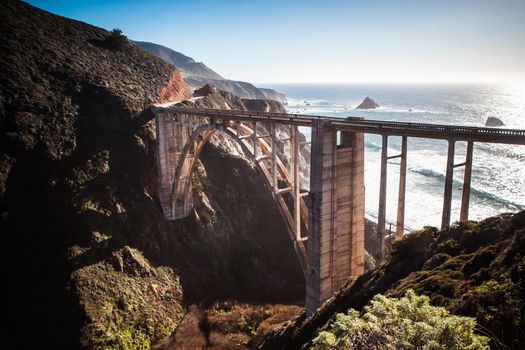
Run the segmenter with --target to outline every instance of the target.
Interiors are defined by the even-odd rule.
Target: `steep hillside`
[[[304,315],[259,343],[259,349],[296,349],[307,346],[320,330],[326,329],[334,320],[335,313],[346,313],[349,308],[360,310],[378,293],[400,297],[410,288],[419,294],[428,295],[432,304],[445,307],[456,314],[476,317],[480,333],[491,337],[491,347],[495,349],[523,349],[525,345],[525,249],[525,211],[513,215],[507,214],[476,222],[458,223],[447,230],[441,231],[431,227],[409,234],[394,243],[392,253],[380,267],[352,281],[310,318],[305,320]]]
[[[256,88],[253,84],[246,82],[223,79],[225,80],[208,79],[200,77],[193,75],[184,78],[188,86],[193,89],[204,85],[205,84],[211,84],[222,90],[228,91],[243,98],[260,99],[270,99],[282,102],[286,102],[286,96],[283,94],[271,89],[261,88]]]
[[[3,237],[1,273],[4,290],[4,316],[7,321],[1,332],[4,348],[101,348],[145,347],[172,334],[184,316],[187,303],[228,298],[286,302],[302,299],[304,280],[283,223],[269,193],[260,184],[262,179],[244,159],[233,156],[210,143],[205,150],[195,180],[195,197],[199,198],[194,215],[180,221],[170,223],[163,218],[156,196],[154,116],[142,110],[151,103],[177,100],[187,96],[183,81],[174,67],[132,45],[119,36],[89,25],[50,14],[18,1],[8,0],[0,3],[0,46],[2,53],[0,64],[0,231]],[[247,108],[241,99],[231,95],[213,92],[197,102],[202,107]],[[265,102],[271,108],[283,108]]]
[[[228,91],[242,98],[259,99],[270,99],[282,102],[286,101],[286,96],[272,89],[258,88],[252,84],[247,82],[230,80],[224,78],[206,66],[201,62],[195,62],[195,60],[181,53],[157,44],[147,42],[131,41],[136,45],[145,50],[171,64],[180,70],[188,86],[192,89],[197,89],[207,84],[212,84],[221,90]]]
[[[209,68],[201,62],[197,62],[192,58],[181,53],[170,49],[164,46],[148,42],[132,41],[133,44],[174,66],[182,73],[183,77],[196,76],[206,79],[217,80],[223,80],[224,78]]]

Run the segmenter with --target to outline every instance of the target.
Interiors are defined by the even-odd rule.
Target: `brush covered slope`
[[[360,311],[377,293],[392,297],[401,297],[409,290],[429,296],[431,304],[445,307],[452,313],[476,318],[479,333],[491,337],[491,349],[522,349],[525,345],[525,210],[514,215],[506,214],[475,222],[457,223],[447,230],[441,231],[431,227],[408,234],[393,244],[392,252],[387,259],[378,269],[371,271],[348,283],[340,292],[327,302],[311,317],[305,320],[303,315],[258,343],[258,349],[287,349],[308,348],[320,331],[325,330],[334,322],[336,313],[346,313],[350,307]]]
[[[289,301],[303,298],[304,280],[284,225],[269,193],[261,184],[263,179],[245,159],[231,155],[222,148],[209,144],[203,154],[194,182],[196,210],[189,218],[175,222],[165,221],[157,199],[155,163],[155,125],[152,114],[143,109],[152,103],[174,101],[187,97],[185,84],[174,67],[131,44],[119,34],[50,14],[18,1],[9,0],[0,2],[0,46],[2,53],[0,64],[0,230],[4,240],[1,250],[5,325],[2,329],[2,341],[5,348],[148,348],[151,344],[172,334],[184,316],[186,302],[227,298]],[[211,92],[198,101],[198,106],[213,108],[248,108],[241,99],[225,93]]]

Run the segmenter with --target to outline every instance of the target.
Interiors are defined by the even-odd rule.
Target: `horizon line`
[[[424,84],[433,85],[499,85],[525,85],[525,80],[514,80],[510,81],[348,81],[344,82],[340,81],[306,81],[284,82],[268,82],[270,81],[258,82],[252,81],[251,83],[255,85],[273,84],[286,85],[312,85],[316,84],[323,85],[336,85],[359,84],[376,84],[389,85],[387,84],[406,85]],[[226,79],[229,80],[238,80],[236,79]]]

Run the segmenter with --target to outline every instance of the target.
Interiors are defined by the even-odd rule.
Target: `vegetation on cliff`
[[[260,185],[262,179],[244,159],[232,156],[210,144],[202,154],[201,179],[196,196],[202,199],[193,215],[176,223],[165,220],[156,199],[155,148],[155,127],[152,115],[143,109],[152,103],[172,101],[187,97],[185,85],[175,68],[120,38],[119,45],[108,45],[114,35],[102,29],[47,13],[19,1],[9,0],[0,3],[0,47],[2,51],[0,66],[0,226],[4,241],[1,252],[6,304],[4,311],[9,322],[3,330],[4,346],[8,348],[143,348],[173,333],[184,316],[187,303],[249,296],[254,299],[289,301],[299,299],[304,287],[304,281],[283,223],[268,191]],[[212,93],[198,101],[200,107],[246,108],[239,98]],[[266,221],[256,214],[263,212]]]
[[[231,301],[213,303],[205,307],[194,305],[190,306],[188,312],[178,328],[174,337],[159,344],[165,349],[228,349],[245,350],[251,348],[251,344],[295,317],[302,311],[302,307],[296,305],[270,304],[250,304]]]
[[[428,296],[418,296],[410,289],[403,298],[388,298],[380,294],[375,295],[370,304],[364,307],[364,314],[360,315],[358,311],[351,309],[346,314],[338,313],[328,331],[322,331],[313,341],[313,349],[317,350],[342,349],[382,349],[386,350],[405,349],[440,350],[484,350],[488,344],[488,338],[474,333],[476,323],[474,318],[469,317],[452,315],[444,308],[430,305]]]
[[[408,234],[393,244],[392,252],[380,267],[352,281],[336,295],[322,306],[312,317],[305,319],[304,315],[259,343],[259,348],[269,349],[278,348],[293,349],[311,345],[312,339],[334,322],[336,313],[346,313],[350,307],[360,311],[377,293],[390,297],[402,297],[409,289],[429,297],[431,305],[444,307],[453,314],[475,317],[478,325],[477,332],[490,337],[490,346],[497,349],[522,349],[525,343],[525,303],[523,297],[525,293],[525,210],[514,215],[506,214],[475,222],[458,223],[443,232],[431,227]]]
[[[0,5],[1,52],[0,83],[0,229],[4,238],[2,249],[2,274],[6,279],[6,317],[10,319],[6,333],[7,348],[52,346],[56,348],[95,347],[121,347],[132,338],[148,342],[170,334],[183,316],[181,287],[170,266],[156,266],[136,248],[136,239],[126,227],[134,205],[140,205],[144,186],[140,175],[150,162],[146,147],[151,142],[140,113],[144,105],[162,101],[161,92],[170,89],[166,96],[180,98],[185,95],[185,87],[179,74],[173,67],[133,46],[118,33],[110,33],[95,27],[49,14],[18,1],[3,1]],[[30,328],[32,336],[26,337]]]

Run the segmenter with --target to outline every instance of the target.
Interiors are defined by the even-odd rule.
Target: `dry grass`
[[[205,309],[195,305],[191,306],[185,318],[180,325],[174,337],[169,343],[160,344],[155,348],[164,350],[173,349],[224,349],[239,350],[248,349],[250,344],[255,338],[259,338],[297,316],[302,311],[302,307],[296,305],[266,304],[256,305],[232,302],[218,302]]]

